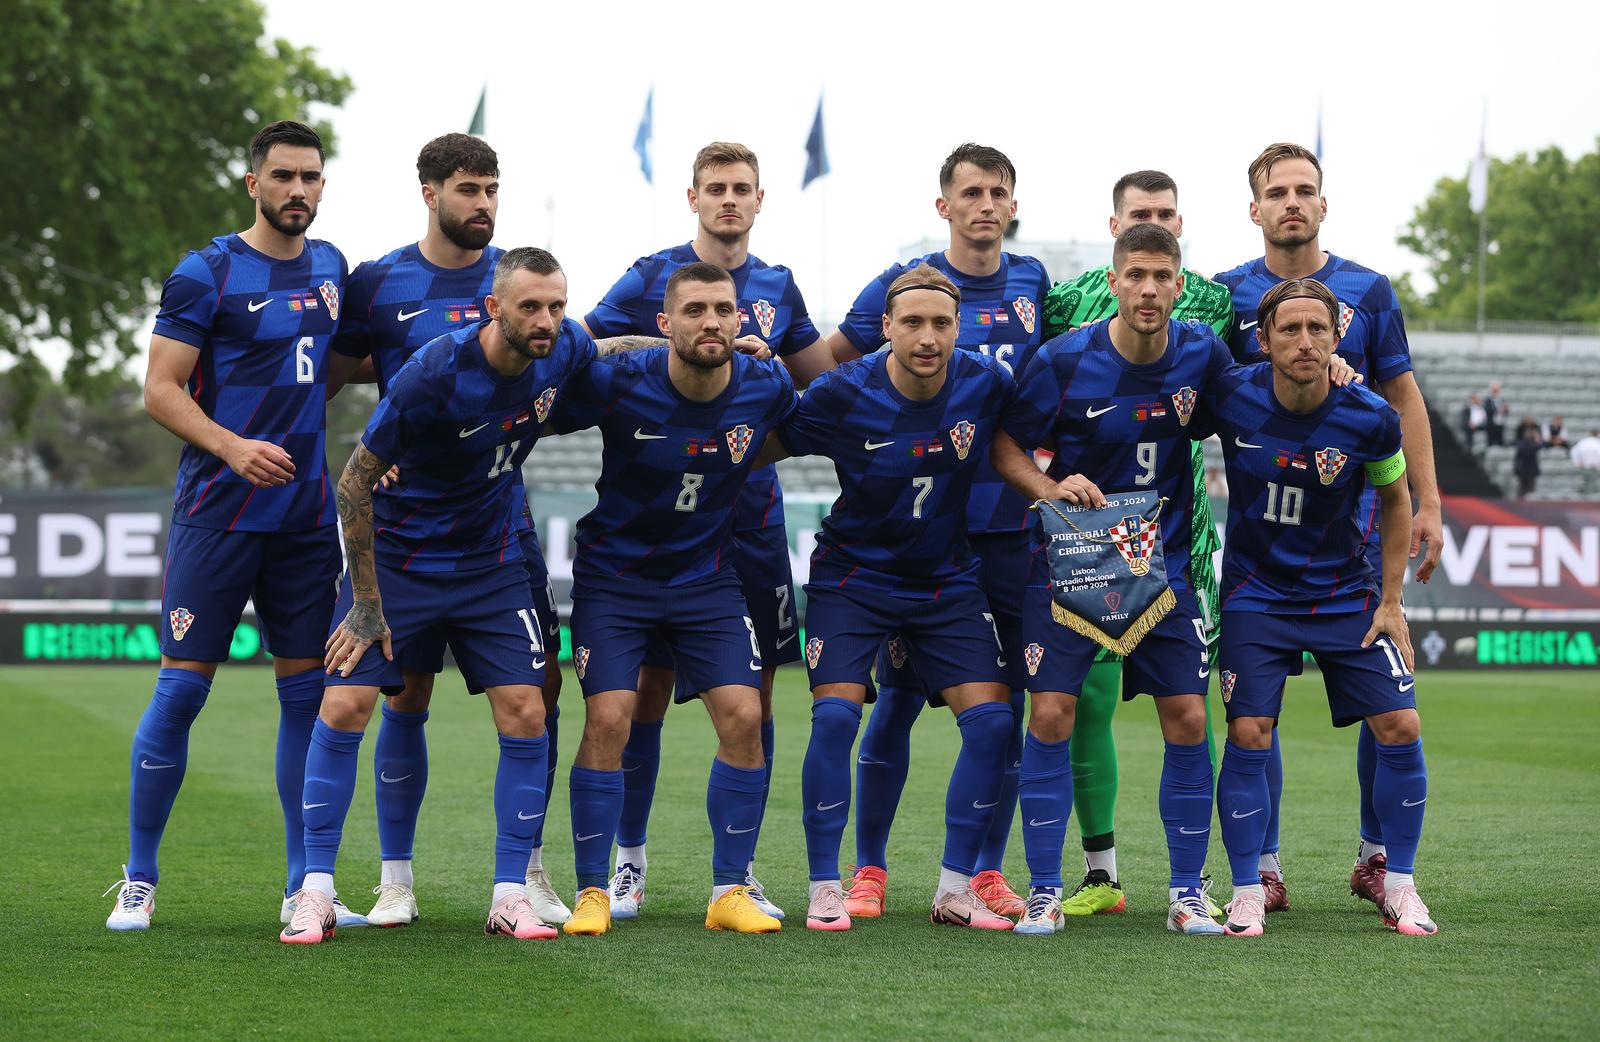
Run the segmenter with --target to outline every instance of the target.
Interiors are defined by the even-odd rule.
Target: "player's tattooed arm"
[[[368,648],[380,640],[386,658],[393,659],[389,630],[383,616],[376,574],[372,501],[374,484],[388,471],[388,464],[370,451],[364,443],[358,443],[340,478],[336,491],[336,503],[344,538],[345,550],[353,597],[351,609],[327,641],[325,663],[328,673],[337,669],[347,677]]]
[[[600,339],[595,342],[598,355],[602,357],[617,353],[644,348],[666,346],[667,340],[662,337],[635,335],[627,335]]]

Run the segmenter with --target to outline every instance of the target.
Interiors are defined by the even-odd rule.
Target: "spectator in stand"
[[[1536,419],[1530,415],[1525,415],[1519,423],[1514,441],[1517,446],[1529,436],[1542,448],[1543,444],[1540,425]]]
[[[1478,393],[1474,393],[1469,396],[1469,402],[1462,408],[1461,422],[1465,445],[1469,453],[1474,452],[1477,433],[1484,430],[1487,422],[1487,412]]]
[[[1544,426],[1541,433],[1541,439],[1545,448],[1556,447],[1564,448],[1569,446],[1564,434],[1564,421],[1562,415],[1554,415]]]
[[[1519,498],[1528,498],[1534,490],[1540,473],[1539,454],[1542,444],[1540,440],[1537,426],[1524,423],[1519,432],[1519,439],[1515,447],[1514,470],[1517,481]]]
[[[1581,471],[1581,494],[1586,498],[1595,496],[1600,490],[1600,430],[1592,429],[1587,436],[1581,439],[1571,448],[1570,454],[1571,462]]]
[[[1488,445],[1497,446],[1504,444],[1504,427],[1510,410],[1501,394],[1501,384],[1495,381],[1490,387],[1488,396],[1484,403],[1487,411],[1486,426]]]

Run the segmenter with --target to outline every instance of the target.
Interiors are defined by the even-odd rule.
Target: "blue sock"
[[[132,741],[130,765],[131,781],[129,808],[130,845],[127,866],[129,879],[154,883],[158,880],[157,854],[161,838],[186,770],[189,729],[207,700],[211,681],[200,674],[177,668],[164,668],[159,671],[152,698],[140,720]]]
[[[1251,885],[1260,883],[1260,855],[1269,815],[1269,790],[1265,773],[1271,749],[1246,749],[1230,741],[1225,742],[1225,752],[1218,777],[1215,803],[1228,856],[1234,886]]]
[[[1360,835],[1363,840],[1372,843],[1383,843],[1384,839],[1380,820],[1374,805],[1373,788],[1378,759],[1376,739],[1366,721],[1362,721],[1359,727],[1356,761],[1357,774],[1360,793]]]
[[[375,794],[381,860],[412,860],[417,824],[428,781],[428,759],[424,725],[429,717],[428,711],[413,713],[396,710],[386,704],[381,707],[381,719],[375,743],[374,758]]]
[[[1373,787],[1373,800],[1381,825],[1389,872],[1412,874],[1422,829],[1427,793],[1427,775],[1421,743],[1419,739],[1410,743],[1395,745],[1375,743],[1377,758]]]
[[[574,765],[569,772],[569,794],[574,845],[574,862],[579,890],[595,887],[606,888],[609,878],[609,858],[624,798],[624,772],[589,769]]]
[[[333,873],[342,836],[342,826],[352,801],[357,775],[359,747],[364,736],[362,731],[347,732],[331,728],[318,718],[314,726],[306,762],[302,809],[304,824],[306,872]]]
[[[1058,742],[1043,742],[1030,732],[1025,736],[1018,790],[1025,852],[1033,887],[1062,888],[1062,852],[1072,805],[1072,776],[1069,739]]]
[[[1003,760],[1015,720],[1010,704],[995,702],[971,706],[956,717],[961,736],[961,744],[947,790],[946,811],[946,841],[941,864],[943,868],[969,876],[974,874],[977,857],[997,808],[1004,771]]]
[[[828,697],[815,700],[812,709],[812,729],[802,768],[803,821],[809,865],[809,877],[812,881],[840,879],[838,854],[850,807],[850,777],[849,758],[861,720],[862,708],[847,699]]]
[[[545,809],[547,813],[552,799],[558,760],[558,725],[560,710],[558,706],[551,709],[546,715],[546,735],[548,742],[545,788]],[[532,846],[536,849],[542,847],[543,832],[547,817],[541,816],[537,819]]]
[[[761,801],[761,819],[763,823],[770,793],[775,747],[775,728],[773,718],[768,718],[762,722],[760,731],[764,757],[764,768]],[[760,831],[759,827],[754,839],[759,840]],[[754,840],[752,846],[752,860],[753,858]]]
[[[1013,713],[1013,726],[1004,752],[1003,769],[997,803],[975,865],[977,872],[993,870],[1003,872],[1003,863],[1015,815],[1026,714],[1026,692],[1013,691],[1009,705]]]
[[[500,752],[495,779],[493,800],[496,824],[494,883],[523,883],[533,845],[534,834],[545,814],[546,800],[546,767],[548,756],[548,738],[544,735],[533,737],[514,737],[500,734],[499,739]]]
[[[634,847],[646,845],[648,824],[659,769],[662,730],[664,721],[649,723],[634,721],[622,755],[624,794],[615,834],[619,845]]]
[[[1264,771],[1268,789],[1268,807],[1266,830],[1263,840],[1262,853],[1276,853],[1279,849],[1279,831],[1280,809],[1283,784],[1283,766],[1281,748],[1279,741],[1278,729],[1274,726],[1269,754]]]
[[[1203,741],[1190,745],[1166,742],[1158,800],[1168,844],[1170,873],[1169,887],[1199,888],[1206,855],[1213,808],[1213,791],[1208,743]]]
[[[284,823],[287,870],[286,897],[296,893],[302,886],[304,874],[304,826],[301,808],[306,760],[312,731],[320,708],[324,687],[325,673],[320,667],[289,676],[276,678],[276,687],[281,709],[276,747],[275,776]]]
[[[752,859],[759,829],[766,772],[764,768],[738,768],[714,758],[707,785],[706,808],[713,835],[712,856],[713,885],[741,885],[746,879],[747,868]]]
[[[862,738],[856,765],[857,806],[856,811],[857,864],[887,868],[886,849],[891,826],[908,776],[911,730],[926,701],[920,691],[880,687]]]

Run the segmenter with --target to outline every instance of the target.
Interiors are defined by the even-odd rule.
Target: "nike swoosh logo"
[[[1231,817],[1234,819],[1242,819],[1247,818],[1261,812],[1265,808],[1257,808],[1249,812],[1242,814],[1236,811],[1232,812]]]
[[[477,427],[470,429],[463,429],[459,432],[458,437],[464,439],[484,429],[491,424],[486,423]]]
[[[1235,442],[1237,447],[1245,449],[1258,449],[1263,447],[1258,444],[1247,443],[1236,435]]]
[[[1186,835],[1200,835],[1209,832],[1209,826],[1199,830],[1190,830],[1185,827],[1180,827],[1180,833]]]
[[[575,835],[575,842],[583,842],[595,839],[600,837],[603,833],[597,833],[589,835]]]
[[[176,764],[152,764],[147,760],[141,759],[141,769],[152,770],[167,769],[176,767]]]
[[[981,803],[975,800],[972,805],[974,809],[985,809],[997,806],[998,800],[990,803]]]
[[[779,640],[776,645],[776,649],[781,650],[786,644],[794,639],[798,634],[790,634],[789,636]]]
[[[637,764],[631,767],[624,767],[623,769],[624,773],[632,772],[642,768],[645,765],[641,764]]]
[[[408,774],[403,776],[392,778],[385,773],[380,772],[380,781],[391,784],[403,781],[413,776],[414,772]]]
[[[400,322],[405,322],[429,310],[428,308],[423,308],[416,311],[408,312],[401,310],[397,312],[396,320]]]
[[[825,805],[819,802],[815,805],[818,812],[824,812],[842,806],[846,802],[842,800],[831,804]]]
[[[1096,409],[1091,407],[1086,410],[1086,417],[1092,419],[1116,409],[1117,405],[1112,405],[1104,408]]]
[[[252,313],[256,312],[273,302],[274,298],[269,298],[259,302],[252,301],[247,304],[248,311]]]
[[[546,666],[546,659],[536,659],[532,661],[532,668],[535,670],[543,670]]]
[[[1241,322],[1239,326],[1239,331],[1245,331],[1257,325],[1258,320],[1253,320],[1248,322]]]
[[[1028,825],[1031,827],[1040,827],[1060,822],[1061,818],[1051,819],[1041,821],[1029,818]]]
[[[668,436],[653,434],[645,434],[640,427],[635,429],[634,436],[637,440],[663,440]]]
[[[528,815],[519,811],[517,816],[519,820],[534,820],[543,816],[544,816],[544,811],[537,814]]]
[[[749,833],[755,831],[757,827],[753,826],[748,828],[740,829],[734,829],[731,825],[725,826],[725,832],[730,835],[736,835]]]
[[[759,672],[762,668],[761,663],[757,660],[752,659],[749,664],[749,668],[753,671]]]
[[[865,765],[887,765],[885,761],[881,761],[862,756],[858,758],[858,764]]]
[[[1209,676],[1209,665],[1197,671],[1198,679],[1207,679]]]
[[[1415,686],[1415,682],[1413,680],[1412,682],[1399,685],[1398,690],[1402,693],[1410,690]]]
[[[893,444],[893,440],[875,443],[869,439],[864,442],[864,449],[868,451],[873,451]]]
[[[322,802],[320,803],[302,803],[302,810],[308,810],[328,806],[328,802]]]
[[[1426,797],[1415,802],[1403,799],[1402,804],[1403,806],[1408,808],[1418,806],[1426,802]]]

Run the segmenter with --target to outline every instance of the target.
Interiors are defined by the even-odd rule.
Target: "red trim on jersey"
[[[232,531],[247,507],[251,499],[257,490],[257,486],[252,485],[249,492],[235,517],[230,523],[227,530]]]
[[[226,464],[222,462],[217,472],[206,484],[202,489],[193,506],[186,516],[192,516],[199,508],[210,487],[223,472],[228,469]]]

